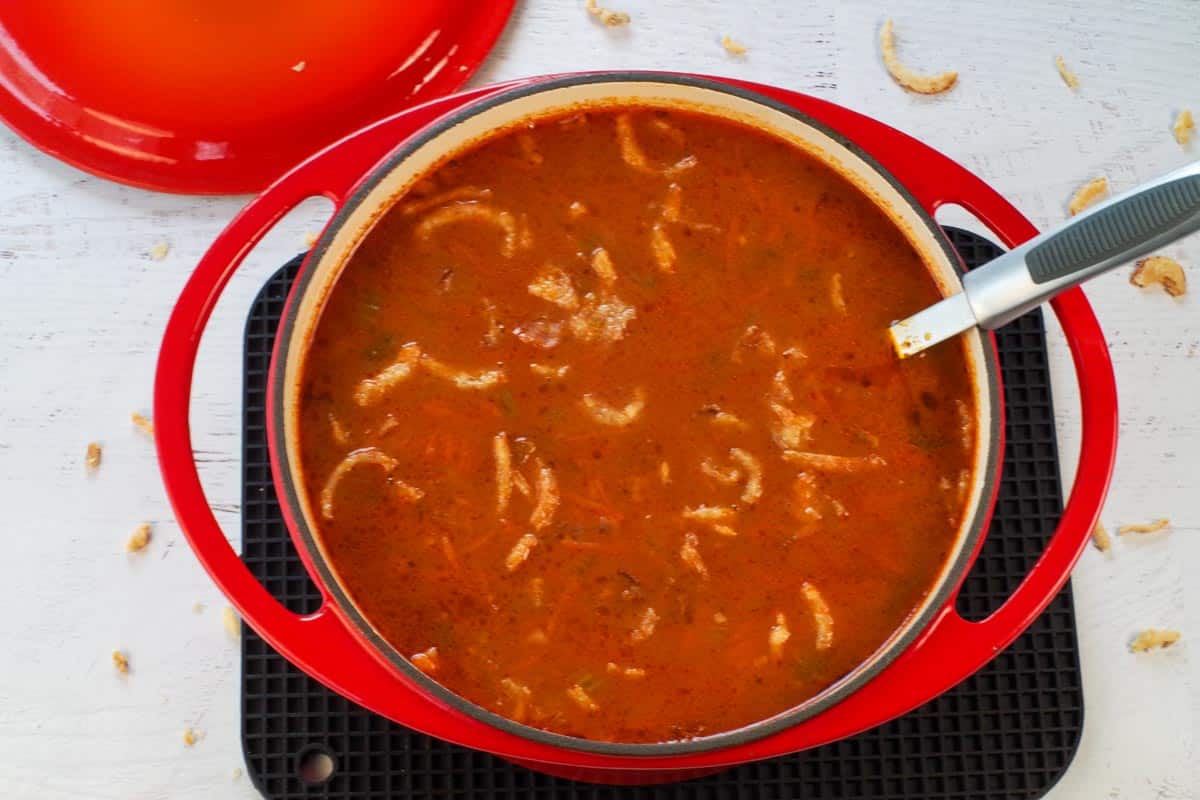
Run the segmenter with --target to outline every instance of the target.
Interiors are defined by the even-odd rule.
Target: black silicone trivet
[[[538,774],[481,753],[453,746],[395,725],[330,692],[287,663],[248,628],[243,629],[242,742],[250,777],[267,799],[320,798],[327,800],[410,798],[688,798],[857,798],[876,800],[991,800],[1040,797],[1059,779],[1074,755],[1084,718],[1073,606],[1069,584],[1037,621],[1011,647],[965,683],[910,714],[864,734],[811,751],[744,766],[701,780],[657,787],[621,788],[575,783]],[[1000,499],[984,548],[959,597],[960,611],[969,618],[980,619],[1007,597],[1038,556],[1061,514],[1062,498],[1042,315],[1035,310],[998,332],[1007,412],[1007,442]],[[272,342],[287,290],[300,262],[298,257],[274,275],[255,300],[245,331],[243,559],[264,586],[295,612],[314,611],[318,600],[281,521],[270,476],[264,425],[265,384]],[[1001,252],[989,242],[962,230],[946,229],[968,266],[983,264]],[[300,778],[301,766],[313,752],[331,756],[334,770],[329,780],[311,785]]]

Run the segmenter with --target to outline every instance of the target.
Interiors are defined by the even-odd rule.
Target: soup
[[[765,719],[809,700],[869,659],[902,626],[935,585],[961,527],[975,450],[975,402],[964,348],[950,344],[899,362],[886,336],[887,325],[941,297],[918,253],[874,202],[820,160],[764,132],[696,112],[629,107],[552,117],[494,135],[443,163],[397,200],[360,243],[325,302],[303,367],[300,398],[300,462],[316,534],[341,584],[376,631],[430,678],[483,708],[536,728],[601,741],[658,742],[701,737]]]

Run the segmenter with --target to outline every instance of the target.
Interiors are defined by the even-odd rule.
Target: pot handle
[[[960,616],[950,603],[941,618],[931,627],[919,646],[931,658],[977,665],[1006,647],[1037,617],[1064,586],[1097,521],[1107,493],[1115,461],[1118,432],[1117,393],[1111,359],[1093,311],[1081,288],[1075,287],[1055,297],[1049,305],[1060,320],[1070,350],[1080,392],[1082,436],[1077,473],[1059,524],[1037,562],[1010,597],[986,619],[971,623]],[[905,158],[902,163],[888,164],[931,215],[942,204],[957,203],[977,217],[1011,249],[1038,234],[1037,229],[984,181],[955,162],[914,140],[914,144],[930,153],[926,158]],[[965,670],[960,681],[974,670]]]
[[[955,611],[956,592],[914,644],[873,681],[838,706],[844,736],[909,711],[967,678],[1015,640],[1058,594],[1088,542],[1106,496],[1115,461],[1118,430],[1117,395],[1111,360],[1099,324],[1082,290],[1077,287],[1059,294],[1049,304],[1060,321],[1070,350],[1080,391],[1082,434],[1077,473],[1058,526],[1037,562],[1007,600],[987,618],[972,623]],[[849,117],[873,154],[931,215],[941,205],[955,202],[974,214],[1010,248],[1037,235],[1038,230],[990,186],[955,162],[922,143],[839,108],[827,116]]]
[[[251,627],[293,663],[304,664],[318,679],[337,674],[355,674],[354,687],[337,686],[337,692],[352,690],[351,699],[399,690],[394,679],[359,643],[328,602],[311,615],[292,614],[258,582],[229,543],[210,508],[193,457],[189,416],[194,365],[202,333],[225,286],[250,250],[289,211],[308,197],[325,196],[340,210],[358,180],[394,143],[385,146],[333,148],[317,155],[276,182],[238,214],[205,253],[183,289],[167,323],[157,363],[154,396],[155,439],[161,474],[177,520],[202,565]]]

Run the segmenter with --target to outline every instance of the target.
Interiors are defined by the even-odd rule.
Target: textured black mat
[[[248,628],[243,628],[242,742],[250,777],[268,800],[319,798],[330,800],[401,798],[766,798],[930,800],[1038,798],[1056,782],[1074,756],[1084,718],[1072,599],[1069,585],[1025,634],[975,677],[911,714],[856,737],[800,754],[749,765],[689,783],[634,789],[578,784],[528,771],[484,754],[459,748],[397,726],[333,694],[292,667]],[[1006,327],[999,335],[1007,408],[1007,443],[1000,500],[983,551],[960,595],[960,611],[969,618],[981,618],[1007,597],[1036,559],[1061,514],[1062,500],[1042,316],[1037,310]],[[265,385],[272,341],[298,258],[276,273],[255,301],[245,330],[243,558],[262,583],[295,612],[312,611],[319,603],[280,518],[270,476],[264,424]],[[968,265],[980,265],[1000,253],[991,243],[961,230],[947,230]],[[331,755],[334,771],[327,781],[309,785],[299,774],[313,752]]]

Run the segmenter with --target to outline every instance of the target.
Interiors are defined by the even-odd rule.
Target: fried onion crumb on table
[[[1157,649],[1164,649],[1175,645],[1181,638],[1181,634],[1178,630],[1149,628],[1138,633],[1131,641],[1129,645],[1129,650],[1134,653],[1142,653]]]
[[[586,0],[585,5],[587,12],[607,27],[618,27],[626,25],[630,23],[631,19],[630,15],[625,12],[615,11],[599,6],[597,0]]]
[[[1108,194],[1108,182],[1106,177],[1099,177],[1086,182],[1074,192],[1068,203],[1068,211],[1071,216],[1075,216],[1101,199]]]
[[[957,71],[947,71],[932,75],[921,74],[909,68],[901,62],[896,52],[895,36],[893,30],[893,21],[889,19],[882,26],[879,33],[879,45],[882,58],[887,71],[897,84],[910,91],[922,94],[938,94],[948,91],[956,84],[958,76]]]
[[[1166,293],[1173,297],[1183,296],[1187,290],[1186,274],[1181,264],[1173,259],[1163,256],[1152,256],[1138,261],[1129,279],[1131,284],[1140,288],[1145,288],[1156,285],[1161,286]]]
[[[146,548],[150,542],[152,537],[152,527],[150,523],[140,523],[127,540],[126,545],[127,552],[134,553],[140,552]]]

